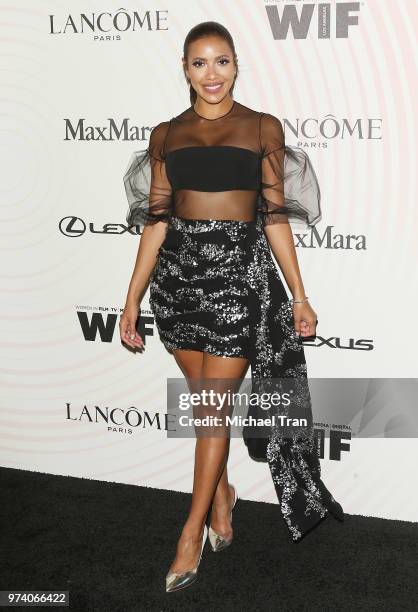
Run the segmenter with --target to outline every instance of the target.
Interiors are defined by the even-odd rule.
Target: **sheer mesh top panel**
[[[202,119],[191,107],[172,120],[167,133],[164,151],[167,175],[174,192],[175,214],[183,218],[204,219],[228,219],[246,221],[255,220],[256,199],[260,184],[260,166],[259,115],[235,101],[232,110],[224,116],[214,120]]]

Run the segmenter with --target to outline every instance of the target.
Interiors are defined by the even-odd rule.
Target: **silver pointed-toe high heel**
[[[208,533],[209,540],[212,548],[213,552],[217,552],[229,546],[232,542],[233,536],[229,539],[225,538],[213,530],[211,526],[209,526]],[[231,525],[232,523],[232,511],[234,508],[238,498],[237,490],[235,486],[230,483],[234,490],[234,502],[231,509],[230,516]]]
[[[169,572],[166,577],[166,592],[172,592],[188,587],[196,581],[198,568],[200,563],[203,551],[204,546],[207,538],[208,532],[207,527],[205,523],[204,528],[201,547],[200,556],[197,565],[192,569],[179,573],[173,572]]]

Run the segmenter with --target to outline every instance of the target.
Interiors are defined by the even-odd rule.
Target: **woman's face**
[[[224,99],[228,94],[234,82],[236,68],[234,62],[232,50],[226,41],[218,36],[209,36],[200,39],[190,44],[188,52],[187,63],[185,66],[185,72],[197,94],[208,103],[218,103]]]

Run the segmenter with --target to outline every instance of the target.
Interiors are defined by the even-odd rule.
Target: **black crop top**
[[[313,226],[320,218],[320,191],[316,175],[308,156],[301,148],[285,145],[282,123],[274,115],[255,111],[235,101],[226,115],[211,120],[200,116],[192,106],[169,121],[161,122],[151,131],[148,149],[134,152],[124,176],[124,183],[129,205],[127,220],[130,225],[146,225],[168,220],[172,216],[194,219],[228,219],[252,222],[259,214],[264,224],[293,221]]]
[[[260,182],[260,158],[258,154],[248,149],[234,146],[221,145],[217,146],[192,146],[166,152],[166,173],[173,190],[188,189],[207,192],[233,190],[257,190]]]

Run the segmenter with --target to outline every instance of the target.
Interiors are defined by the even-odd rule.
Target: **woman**
[[[285,146],[282,124],[275,116],[248,108],[232,98],[238,67],[233,41],[227,29],[215,22],[206,22],[193,27],[184,42],[183,67],[190,89],[191,106],[179,115],[157,125],[151,132],[148,149],[134,154],[124,178],[129,205],[128,222],[144,226],[120,328],[121,341],[134,349],[145,346],[136,329],[138,308],[151,276],[150,299],[161,341],[172,352],[192,390],[197,381],[217,379],[217,390],[237,390],[251,363],[253,381],[276,377],[293,377],[301,383],[299,396],[311,417],[309,392],[306,387],[306,367],[301,337],[315,335],[317,320],[303,287],[289,220],[298,220],[312,226],[320,217],[318,184],[307,155],[298,148]],[[232,542],[232,510],[237,497],[235,488],[228,483],[227,462],[230,437],[202,437],[196,439],[194,482],[191,508],[177,545],[177,551],[166,578],[166,591],[174,591],[194,583],[208,530],[205,523],[210,508],[209,538],[216,552]],[[300,432],[287,437],[272,429],[268,438],[253,437],[249,429],[243,433],[251,457],[268,462],[280,502],[280,509],[295,542],[330,512],[342,520],[342,509],[322,483],[311,419],[303,436]],[[294,298],[289,300],[270,253],[270,246]]]

